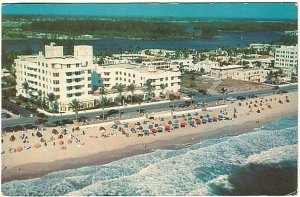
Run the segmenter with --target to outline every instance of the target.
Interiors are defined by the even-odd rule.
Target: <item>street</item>
[[[22,117],[18,119],[8,120],[2,120],[2,128],[16,126],[16,125],[33,124],[39,117]],[[167,103],[161,103],[150,105],[145,106],[141,105],[141,108],[145,109],[147,113],[151,114],[153,112],[167,111],[172,109],[173,101]],[[268,95],[272,95],[274,90],[273,91],[271,87],[268,89],[251,92],[235,93],[230,93],[224,96],[226,98],[230,96],[232,97],[243,96],[248,97],[249,94],[255,94],[259,97]],[[207,97],[197,92],[193,99],[195,103],[199,102],[203,102],[205,99],[205,102],[211,104],[223,99],[223,95],[220,95]],[[126,106],[120,111],[124,112],[122,116],[126,115],[126,117],[136,117],[137,113],[138,113],[139,107]],[[71,115],[69,115],[53,116],[48,117],[48,121],[51,122],[58,121],[64,119],[70,119],[75,120],[75,113]],[[91,120],[95,119],[95,115],[96,116],[102,115],[102,111],[98,112],[88,112],[84,113],[81,111],[78,116],[84,116]],[[291,85],[289,86],[281,87],[280,90],[286,90],[290,92],[294,92],[298,91],[298,85]],[[173,102],[176,107],[184,102],[184,100],[177,100]],[[115,116],[119,116],[116,113]],[[110,110],[105,110],[106,112]]]

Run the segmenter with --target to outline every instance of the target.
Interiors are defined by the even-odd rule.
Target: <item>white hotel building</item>
[[[69,111],[73,109],[69,106],[73,99],[77,99],[82,103],[84,108],[89,108],[95,106],[95,99],[98,100],[100,95],[92,91],[92,75],[96,75],[100,79],[104,86],[109,91],[107,97],[113,99],[118,95],[115,91],[110,91],[115,85],[119,84],[128,85],[132,83],[136,85],[137,89],[135,94],[146,94],[142,87],[146,80],[150,79],[155,87],[154,94],[159,95],[160,91],[160,84],[167,84],[166,92],[179,92],[181,80],[180,79],[181,73],[170,71],[157,69],[153,66],[146,67],[141,65],[123,64],[115,65],[99,66],[93,63],[93,50],[92,46],[81,45],[79,46],[74,46],[74,56],[63,56],[63,46],[57,46],[53,43],[45,46],[45,56],[40,51],[38,55],[20,56],[15,60],[17,84],[16,86],[17,92],[17,96],[22,95],[25,97],[32,96],[37,96],[37,91],[41,90],[45,98],[50,93],[54,93],[58,106],[58,111],[62,112]],[[23,87],[24,82],[28,82],[30,89],[27,93]],[[132,94],[128,92],[127,95]]]
[[[275,62],[274,67],[281,68],[285,73],[288,69],[289,70],[296,74],[297,73],[298,65],[298,45],[294,46],[281,46],[275,50]]]

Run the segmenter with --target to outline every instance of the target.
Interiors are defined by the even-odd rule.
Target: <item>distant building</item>
[[[298,36],[298,30],[293,30],[295,31],[284,31],[284,34],[287,35]]]
[[[80,38],[85,39],[93,39],[93,35],[89,35],[87,34],[85,35],[81,35]]]
[[[298,45],[294,46],[281,46],[275,49],[275,60],[274,67],[283,69],[284,72],[287,72],[287,70],[291,70],[294,74],[298,73],[297,68],[298,70]]]
[[[240,65],[229,65],[227,66],[223,66],[215,67],[211,68],[211,72],[210,72],[212,77],[218,78],[221,79],[232,78],[233,76],[234,71],[240,69],[244,67]]]
[[[191,64],[188,66],[184,67],[184,70],[190,71],[194,71],[199,72],[202,70],[200,69],[204,69],[204,71],[209,73],[211,72],[211,68],[218,67],[221,65],[217,62],[215,62],[208,60],[203,60],[205,61],[201,61],[195,64]]]

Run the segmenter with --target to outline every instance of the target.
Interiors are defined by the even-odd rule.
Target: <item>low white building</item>
[[[211,77],[213,77],[221,79],[232,78],[233,76],[234,71],[243,68],[243,66],[239,65],[229,65],[225,66],[220,66],[211,68],[211,72],[210,73]]]
[[[201,69],[204,69],[204,72],[208,72],[209,74],[211,72],[211,68],[218,67],[221,65],[217,62],[215,62],[208,60],[203,60],[205,61],[201,61],[195,64],[192,64],[188,66],[184,67],[184,70],[191,71],[201,72]]]

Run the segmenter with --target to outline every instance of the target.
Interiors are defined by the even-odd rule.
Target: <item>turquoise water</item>
[[[2,184],[2,192],[6,195],[16,195],[20,196],[29,195],[49,196],[56,195],[138,195],[236,195],[249,194],[253,195],[266,194],[279,194],[292,192],[297,181],[297,151],[297,117],[286,117],[248,133],[203,141],[179,150],[158,150],[154,152],[126,158],[104,165],[92,166],[69,170],[51,173],[41,178],[19,181],[14,181]],[[260,181],[264,179],[273,181],[262,189]],[[284,184],[283,190],[278,186]],[[276,184],[282,180],[286,182]],[[279,177],[284,175],[285,178]]]

